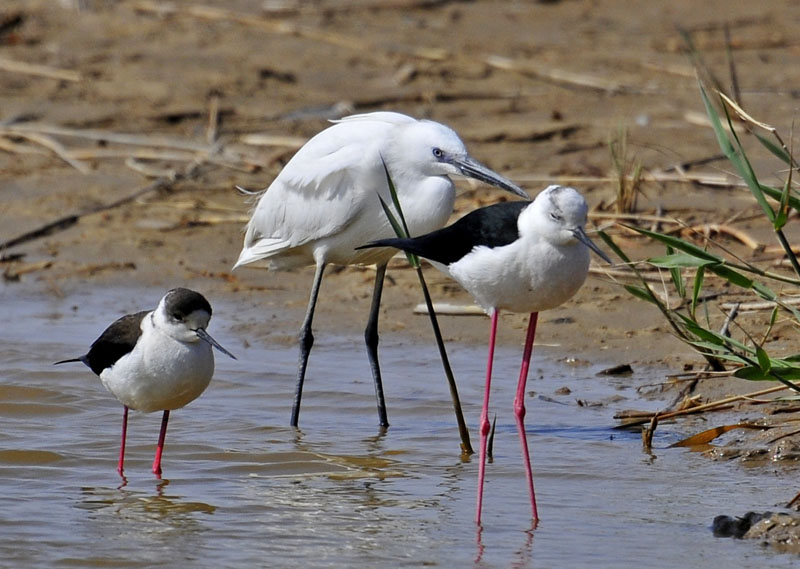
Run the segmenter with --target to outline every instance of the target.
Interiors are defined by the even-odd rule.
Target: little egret
[[[110,325],[91,346],[85,355],[55,363],[82,362],[100,377],[103,384],[124,406],[121,442],[118,471],[122,476],[129,408],[145,412],[163,410],[162,422],[153,468],[154,474],[161,475],[161,460],[170,410],[181,408],[200,396],[210,383],[214,370],[212,346],[231,357],[236,359],[206,332],[212,311],[210,304],[200,293],[183,288],[176,288],[167,292],[154,311],[144,311],[123,316]]]
[[[480,420],[480,456],[476,516],[476,522],[480,524],[488,436],[490,428],[488,408],[495,342],[499,309],[531,314],[514,404],[514,411],[522,452],[534,521],[538,519],[527,441],[524,428],[524,396],[538,313],[561,305],[575,294],[585,281],[590,263],[590,249],[610,263],[610,259],[589,239],[584,230],[588,207],[583,197],[573,188],[551,185],[541,192],[533,202],[516,202],[500,203],[475,210],[448,227],[414,238],[393,238],[374,241],[368,247],[394,247],[427,259],[462,285],[490,315],[491,319],[484,399]]]
[[[422,234],[444,226],[453,209],[455,190],[449,175],[462,175],[488,183],[527,199],[528,195],[516,185],[474,160],[454,131],[438,122],[415,119],[395,112],[377,112],[346,117],[313,137],[293,157],[259,198],[247,225],[243,248],[234,268],[266,259],[269,268],[284,269],[312,265],[316,267],[307,310],[299,336],[300,350],[296,390],[290,424],[297,427],[308,358],[313,343],[312,322],[323,273],[327,265],[378,265],[365,336],[367,351],[375,386],[380,426],[387,427],[388,422],[378,359],[378,315],[387,262],[394,253],[391,249],[355,250],[369,241],[395,235],[380,203],[392,204],[387,180],[387,171],[394,185],[411,235]]]

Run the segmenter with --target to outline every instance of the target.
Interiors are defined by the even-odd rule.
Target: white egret
[[[378,355],[378,316],[386,265],[393,252],[389,250],[355,250],[359,245],[395,234],[379,202],[392,203],[386,178],[388,169],[412,236],[443,227],[453,209],[455,190],[449,175],[462,175],[486,182],[523,197],[529,198],[519,187],[476,161],[468,153],[463,143],[452,129],[433,121],[415,119],[395,112],[376,112],[346,117],[313,137],[296,153],[258,200],[247,226],[243,248],[234,268],[264,260],[270,268],[283,269],[312,265],[316,267],[307,310],[299,335],[300,351],[296,391],[290,424],[297,427],[308,358],[313,343],[312,322],[323,273],[327,265],[377,265],[377,273],[365,335],[368,356],[374,378],[380,426],[388,426]]]

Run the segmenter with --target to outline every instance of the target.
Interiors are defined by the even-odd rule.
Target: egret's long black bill
[[[610,258],[587,236],[583,228],[579,227],[571,231],[573,235],[580,241],[588,247],[600,257],[608,263],[613,264]]]
[[[476,161],[470,157],[453,159],[453,164],[460,170],[463,175],[484,182],[512,193],[527,200],[531,199],[527,193],[517,185],[485,166]]]
[[[195,331],[199,338],[200,338],[219,350],[233,359],[237,359],[235,356],[223,347],[215,340],[202,328],[195,329]]]

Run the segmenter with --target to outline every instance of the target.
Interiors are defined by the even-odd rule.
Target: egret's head
[[[455,132],[447,126],[433,121],[422,120],[403,125],[389,143],[385,157],[393,176],[406,176],[410,180],[432,176],[461,175],[485,182],[525,198],[530,198],[523,190],[505,178],[478,162],[469,155],[464,144]]]

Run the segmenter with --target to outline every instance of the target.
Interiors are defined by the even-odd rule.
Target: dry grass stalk
[[[615,419],[621,419],[620,428],[641,425],[650,422],[654,416],[658,416],[660,420],[668,419],[686,415],[719,410],[723,408],[729,408],[732,403],[751,400],[762,395],[778,392],[789,388],[783,384],[775,386],[746,394],[738,395],[725,398],[693,407],[670,412],[644,412],[626,416],[619,414],[615,415]]]
[[[206,131],[206,142],[211,145],[215,144],[217,140],[220,115],[219,109],[220,97],[218,94],[214,93],[210,96],[209,103],[209,114],[208,123]]]
[[[573,72],[567,70],[548,67],[543,65],[538,65],[529,60],[522,61],[496,55],[489,55],[485,60],[490,67],[513,72],[567,86],[577,87],[609,93],[617,93],[630,90],[619,82],[599,76]]]
[[[739,311],[751,311],[770,310],[774,309],[776,304],[770,301],[759,301],[761,302],[739,303],[741,302],[733,303],[722,303],[720,307],[726,310],[730,310],[738,306]],[[796,306],[800,305],[800,298],[796,297],[792,297],[790,298],[783,298],[779,301],[783,304],[791,306]]]
[[[0,134],[15,136],[24,136],[31,133],[45,135],[71,137],[135,146],[158,147],[202,153],[209,153],[213,147],[207,144],[160,135],[148,135],[120,133],[95,129],[77,129],[47,124],[31,122],[0,126]]]
[[[47,151],[35,146],[27,144],[21,144],[3,136],[0,136],[0,149],[15,154],[38,154],[40,155],[49,154]]]
[[[176,170],[174,168],[158,167],[151,165],[132,157],[127,157],[124,162],[126,167],[149,178],[172,177],[176,174]]]
[[[13,281],[19,280],[22,275],[40,271],[50,268],[52,265],[52,260],[44,260],[35,262],[28,263],[7,268],[2,275],[6,280]]]
[[[592,264],[589,269],[590,274],[609,277],[612,281],[632,279],[637,281],[643,279],[648,282],[661,283],[664,281],[663,277],[655,271],[644,271],[640,268],[640,276],[638,276],[631,270],[617,269],[609,268]]]
[[[617,137],[609,141],[609,148],[611,153],[612,165],[616,174],[615,180],[617,185],[616,206],[617,213],[632,213],[636,210],[642,175],[642,166],[640,160],[628,158],[627,135],[627,129],[620,127]]]
[[[87,174],[92,170],[89,166],[82,162],[73,158],[65,147],[53,138],[49,136],[33,132],[28,132],[24,133],[20,133],[19,136],[44,147],[50,150],[65,162],[83,174]]]
[[[238,140],[244,144],[257,146],[278,147],[283,147],[295,149],[299,149],[307,142],[307,138],[296,137],[285,135],[275,135],[263,133],[241,135]]]
[[[732,188],[747,187],[743,181],[721,173],[700,172],[696,173],[684,172],[640,172],[638,182],[676,183],[693,184],[723,188]],[[515,176],[516,181],[523,183],[599,184],[619,182],[619,176],[593,176],[561,175],[555,176],[532,174]],[[629,177],[627,181],[633,181]]]
[[[21,123],[10,125],[0,125],[0,140],[4,137],[25,138],[48,148],[81,172],[86,173],[91,169],[79,160],[86,159],[110,157],[128,157],[146,159],[192,161],[199,159],[213,164],[240,171],[251,172],[258,168],[270,166],[272,159],[266,162],[246,147],[241,145],[230,145],[222,146],[160,135],[127,134],[93,129],[76,129],[39,123]],[[55,140],[54,136],[76,138],[139,147],[146,147],[148,150],[131,150],[123,151],[104,148],[70,150]],[[172,152],[160,153],[156,149],[167,149]]]
[[[744,231],[732,227],[728,225],[716,223],[705,223],[691,226],[683,226],[669,230],[664,231],[665,234],[680,233],[685,234],[682,236],[702,235],[707,239],[714,233],[721,235],[728,235],[754,251],[763,249],[764,245],[757,241]]]
[[[74,71],[56,68],[50,66],[28,63],[0,57],[0,70],[11,72],[49,78],[64,81],[77,82],[81,80],[81,75]]]
[[[434,303],[433,306],[435,312],[440,315],[467,316],[485,316],[486,312],[479,306],[474,304],[466,305],[459,305],[448,303]],[[413,314],[428,314],[428,310],[426,304],[418,304],[413,310]]]
[[[144,0],[134,4],[134,10],[161,16],[177,16],[190,17],[210,21],[229,21],[263,30],[271,33],[301,38],[348,49],[359,53],[363,56],[371,56],[389,57],[386,52],[357,37],[300,25],[276,18],[263,17],[205,5],[180,6],[175,4]],[[407,54],[427,60],[444,61],[451,55],[448,51],[436,48],[415,47],[409,49]]]
[[[46,223],[35,229],[8,240],[0,244],[0,251],[63,231],[76,224],[82,217],[110,210],[131,202],[145,195],[171,186],[178,181],[194,178],[199,173],[201,161],[195,160],[180,171],[169,177],[162,177],[142,187],[136,189],[127,195],[115,201],[93,207],[76,214],[68,214],[50,222]]]

